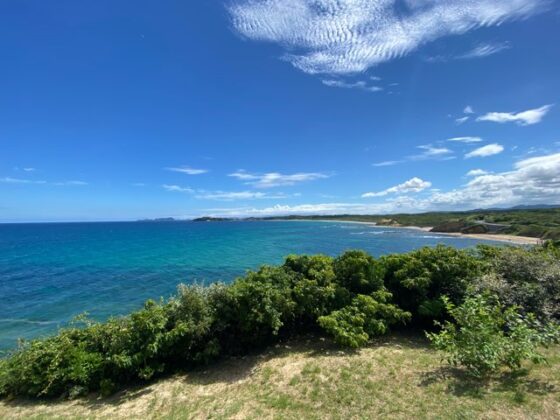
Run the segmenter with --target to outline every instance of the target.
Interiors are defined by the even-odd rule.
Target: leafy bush
[[[547,345],[558,338],[558,328],[550,324],[543,328],[532,315],[524,316],[518,313],[515,307],[506,308],[493,298],[482,295],[468,297],[462,305],[456,307],[449,300],[444,298],[447,309],[453,319],[454,323],[446,322],[439,333],[426,333],[435,348],[447,353],[447,360],[451,365],[463,365],[469,374],[476,377],[481,377],[497,371],[503,367],[507,367],[513,370],[519,369],[523,361],[528,360],[538,364],[546,360],[544,356],[538,351],[539,347]]]
[[[432,248],[427,247],[405,254],[394,254],[381,258],[386,270],[385,285],[395,297],[395,303],[400,307],[412,313],[419,322],[423,318],[428,321],[443,316],[444,308],[440,301],[440,296],[447,296],[455,303],[460,303],[465,297],[468,285],[484,271],[484,265],[472,252],[443,246]]]
[[[382,288],[384,284],[384,266],[369,255],[362,251],[355,250],[347,252],[334,260],[334,270],[337,282],[351,292],[356,293],[368,294]]]
[[[411,314],[400,309],[397,306],[387,303],[391,299],[392,295],[383,289],[370,295],[358,295],[353,299],[351,304],[339,310],[333,312],[329,315],[320,317],[318,321],[322,328],[332,335],[338,344],[355,348],[360,347],[366,344],[369,340],[372,337],[384,334],[388,331],[389,326],[400,322],[403,323],[410,320]]]
[[[560,320],[560,259],[556,249],[550,245],[546,247],[527,250],[516,248],[508,248],[496,249],[488,260],[491,269],[487,274],[480,277],[473,285],[474,294],[487,291],[498,296],[501,302],[508,306],[518,306],[522,313],[534,313],[541,321]]]

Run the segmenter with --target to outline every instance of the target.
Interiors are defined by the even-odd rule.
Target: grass
[[[440,355],[429,348],[425,339],[419,335],[394,334],[377,340],[373,344],[358,351],[342,350],[325,338],[303,337],[280,344],[263,352],[244,357],[228,359],[205,369],[161,379],[148,386],[131,389],[105,399],[94,396],[72,401],[35,401],[17,400],[0,402],[0,418],[162,418],[183,419],[220,418],[280,418],[285,419],[392,418],[557,418],[560,411],[560,347],[548,349],[549,363],[515,374],[507,373],[483,383],[467,379],[461,370],[449,368],[441,364]]]

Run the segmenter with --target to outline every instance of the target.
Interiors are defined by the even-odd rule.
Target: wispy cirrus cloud
[[[458,137],[450,138],[447,140],[451,142],[470,143],[475,143],[482,142],[482,138],[477,136],[466,136],[462,137]]]
[[[449,159],[452,152],[451,150],[445,147],[438,146],[434,146],[430,144],[426,145],[421,145],[416,147],[424,151],[420,154],[409,156],[409,160],[414,160],[439,159]]]
[[[423,152],[403,157],[405,158],[394,160],[390,160],[377,162],[372,164],[372,166],[377,167],[384,167],[391,166],[411,161],[434,160],[448,160],[456,158],[453,154],[452,150],[442,146],[435,146],[431,144],[425,145],[420,145],[415,148],[419,149]]]
[[[539,12],[548,4],[546,0],[345,0],[234,0],[229,8],[234,28],[245,37],[254,40],[278,43],[288,51],[283,58],[300,70],[312,74],[343,74],[361,72],[379,64],[407,55],[421,46],[442,37],[463,34],[476,28],[494,26],[509,20],[525,18]]]
[[[50,182],[45,180],[24,179],[20,178],[6,177],[2,177],[4,178],[0,178],[0,183],[13,184],[43,185],[60,186],[82,186],[89,185],[87,182],[75,180]]]
[[[185,187],[177,185],[175,185],[165,184],[161,187],[167,191],[173,192],[192,193],[196,192],[195,191],[195,190],[189,187]]]
[[[479,44],[469,51],[460,55],[456,58],[463,59],[467,59],[480,58],[490,56],[511,48],[510,42],[500,42],[498,43],[483,43]]]
[[[383,161],[371,164],[373,165],[371,166],[378,167],[383,167],[396,165],[405,162],[402,160],[390,160],[386,161]]]
[[[241,181],[245,184],[258,188],[271,188],[283,186],[292,186],[300,183],[328,178],[332,175],[319,172],[302,172],[291,174],[284,174],[276,172],[272,172],[259,174],[251,173],[243,170],[239,170],[228,175]]]
[[[507,123],[512,122],[522,126],[532,125],[541,122],[553,106],[552,103],[541,107],[520,112],[490,112],[477,118],[477,121],[486,121],[500,123]]]
[[[277,193],[271,194],[260,191],[223,191],[219,190],[215,191],[210,191],[202,189],[194,189],[190,187],[186,187],[175,185],[163,184],[162,188],[167,191],[172,192],[185,193],[193,196],[194,198],[202,200],[230,201],[243,200],[272,199],[284,199],[301,196],[297,194],[288,195],[283,193]]]
[[[47,182],[43,180],[34,180],[17,178],[9,177],[2,177],[4,178],[0,178],[0,182],[4,183],[13,184],[47,184]]]
[[[428,181],[425,181],[417,177],[415,177],[405,182],[400,184],[379,192],[369,192],[362,194],[362,198],[382,197],[391,194],[400,194],[417,193],[431,187],[432,183]]]
[[[199,199],[211,200],[224,201],[247,200],[277,199],[285,199],[300,195],[288,195],[281,193],[270,194],[259,191],[235,191],[231,192],[225,191],[212,191],[210,192],[206,192],[198,193],[195,197]]]
[[[354,82],[347,82],[342,80],[332,79],[321,80],[323,84],[330,87],[334,87],[352,89],[357,89],[366,91],[371,92],[378,92],[383,90],[383,88],[375,85],[369,84],[365,81],[362,80]]]
[[[182,166],[178,167],[168,167],[164,170],[181,173],[188,175],[199,175],[204,174],[210,172],[206,169],[200,169],[194,168],[187,166]]]
[[[489,144],[478,148],[466,154],[465,153],[465,158],[482,157],[486,157],[498,154],[504,151],[504,147],[502,145],[495,143]]]

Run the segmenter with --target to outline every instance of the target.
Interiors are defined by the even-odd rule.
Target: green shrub
[[[539,351],[539,347],[547,345],[558,338],[558,329],[551,324],[542,328],[532,315],[524,316],[518,313],[515,307],[504,308],[499,302],[492,297],[481,295],[471,297],[468,297],[462,305],[458,306],[453,305],[449,300],[445,299],[447,309],[454,322],[446,322],[439,333],[426,333],[428,337],[436,349],[446,352],[448,364],[464,366],[469,374],[476,377],[482,377],[506,367],[515,370],[520,368],[523,361],[528,360],[538,364],[546,360]]]
[[[501,302],[507,306],[518,306],[522,313],[534,313],[541,321],[560,320],[560,259],[556,248],[550,245],[546,247],[539,247],[529,250],[518,248],[508,248],[496,249],[489,260],[490,270],[486,275],[480,276],[472,286],[474,293],[488,291],[498,296]]]
[[[333,310],[347,304],[351,298],[349,292],[338,284],[333,267],[333,258],[321,255],[313,256],[298,256],[292,255],[287,257],[283,267],[291,276],[291,284],[293,300],[295,301],[296,315],[301,323],[315,323],[317,317],[327,314]]]
[[[460,303],[464,298],[468,287],[484,270],[484,266],[481,262],[472,252],[443,246],[432,248],[427,247],[405,254],[395,254],[383,257],[381,261],[386,268],[385,285],[395,297],[395,303],[400,307],[411,312],[418,322],[423,319],[430,321],[443,316],[443,306],[437,302],[441,296],[447,296],[455,303]]]
[[[382,288],[384,284],[384,276],[385,272],[383,264],[382,264],[366,253],[362,251],[355,250],[346,252],[334,260],[334,270],[338,284],[353,293],[369,294]]]
[[[369,340],[372,337],[384,334],[388,331],[389,326],[398,323],[403,323],[410,320],[411,314],[401,310],[396,306],[387,302],[392,298],[390,293],[384,290],[380,290],[370,295],[359,295],[353,299],[351,304],[339,310],[333,312],[329,315],[320,317],[318,321],[320,326],[333,336],[336,342],[342,345],[355,348],[365,345]]]
[[[246,277],[237,279],[230,287],[230,291],[233,306],[230,311],[231,317],[228,321],[230,325],[230,333],[233,339],[237,339],[239,343],[231,343],[241,349],[258,345],[267,344],[277,335],[284,324],[292,322],[295,316],[295,304],[292,298],[290,286],[292,282],[291,276],[281,267],[264,266],[256,272],[249,272]]]

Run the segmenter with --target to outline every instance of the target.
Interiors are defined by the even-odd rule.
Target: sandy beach
[[[371,222],[340,220],[324,220],[316,219],[316,221],[327,222],[336,222],[353,223],[373,226],[383,228],[388,227],[388,228],[421,230],[421,231],[433,233],[438,235],[447,236],[461,237],[477,239],[503,242],[516,245],[537,245],[543,241],[539,238],[501,234],[472,234],[435,232],[431,232],[432,227],[406,226],[399,226],[379,225]],[[290,221],[313,221],[306,219],[294,219]]]

